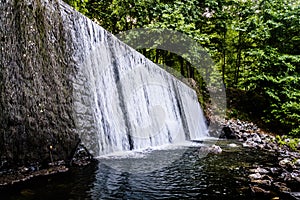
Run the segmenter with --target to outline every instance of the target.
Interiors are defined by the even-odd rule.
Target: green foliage
[[[287,143],[283,140],[287,138],[284,138],[284,136],[282,137],[278,135],[276,135],[276,141],[279,146],[282,146],[286,144]]]
[[[84,14],[87,14],[88,12],[87,8],[86,7],[89,2],[89,0],[63,0],[67,3],[73,7],[78,11]]]
[[[207,0],[203,1],[191,0],[176,0],[172,1],[164,0],[105,0],[101,1],[91,0],[64,0],[68,3],[113,33],[119,33],[130,29],[142,27],[159,28],[166,28],[178,31],[192,38],[203,46],[210,54],[216,63],[216,67],[222,74],[223,81],[227,87],[243,90],[250,94],[257,95],[267,100],[261,119],[278,131],[295,136],[300,136],[300,50],[300,5],[299,1],[287,0],[276,0],[270,1],[260,0],[256,1],[248,0]],[[146,49],[140,50],[146,57],[163,66],[167,65],[180,72],[183,76],[194,79],[203,86],[203,79],[190,63],[177,55],[157,49]],[[233,115],[238,115],[239,111],[233,110]]]
[[[281,147],[285,146],[289,148],[294,151],[297,151],[298,145],[300,141],[300,139],[298,138],[290,138],[285,135],[282,136],[276,135],[276,140],[277,144]]]

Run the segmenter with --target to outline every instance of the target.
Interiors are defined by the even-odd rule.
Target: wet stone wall
[[[87,18],[77,12],[59,0],[0,0],[0,170],[6,167],[28,165],[35,163],[48,163],[54,160],[70,160],[77,144],[80,139],[93,156],[99,156],[120,151],[124,151],[197,139],[208,135],[202,110],[197,100],[196,92],[131,48],[120,41],[114,36]]]
[[[68,43],[66,28],[63,24],[60,10],[61,6],[59,2],[52,0],[48,1],[38,0],[0,0],[0,120],[0,169],[6,167],[26,165],[30,163],[46,163],[51,161],[50,156],[50,146],[52,146],[51,154],[54,160],[68,160],[72,154],[78,139],[72,115],[72,76],[74,69],[70,58],[71,50],[67,49]]]

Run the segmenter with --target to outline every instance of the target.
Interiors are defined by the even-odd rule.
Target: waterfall
[[[85,17],[63,4],[61,10],[64,22],[64,26],[68,26],[69,47],[72,52],[71,58],[77,70],[73,81],[74,111],[75,123],[82,141],[95,157],[114,152],[131,150],[154,146],[177,143],[187,140],[196,140],[208,135],[203,112],[198,102],[195,91],[133,49],[121,42],[116,37]]]

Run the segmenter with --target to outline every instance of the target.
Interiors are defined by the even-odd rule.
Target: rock
[[[70,165],[83,166],[87,165],[92,162],[93,158],[93,157],[90,153],[85,147],[84,144],[80,143],[81,144],[78,144],[77,148],[70,163]]]
[[[292,178],[299,183],[300,183],[300,173],[296,172],[292,172],[291,175]]]
[[[279,188],[283,185],[284,186],[286,186],[286,184],[281,182],[274,182],[273,185],[278,188]]]
[[[218,154],[222,152],[222,151],[221,147],[216,145],[212,145],[212,147],[210,147],[210,152],[213,153]]]
[[[257,186],[250,186],[251,191],[253,195],[259,195],[264,194],[262,195],[268,194],[271,192],[266,190],[265,190]]]
[[[255,148],[259,145],[255,142],[253,141],[250,141],[249,144],[250,144],[252,148]]]
[[[260,149],[264,149],[265,145],[263,144],[259,144],[256,146]]]
[[[290,192],[290,194],[289,192],[290,196],[294,198],[295,199],[299,200],[300,198],[300,192]]]
[[[248,177],[251,179],[261,179],[262,177],[263,176],[259,173],[254,173],[256,174],[250,174]]]
[[[252,140],[257,143],[261,143],[262,141],[260,137],[257,133],[254,133],[252,136]]]
[[[250,172],[255,173],[265,174],[269,173],[269,171],[263,168],[257,167],[259,168],[254,169],[250,169]]]
[[[220,138],[233,139],[237,139],[237,136],[236,135],[229,126],[224,126],[222,129],[221,133]]]
[[[286,184],[281,182],[274,182],[273,184],[275,188],[281,192],[290,192],[291,190],[292,189],[288,188]]]
[[[288,164],[292,162],[288,159],[284,159],[280,161],[279,164],[281,167],[284,167]]]
[[[260,134],[260,138],[263,140],[266,140],[267,139],[267,135],[265,134]]]
[[[246,141],[246,142],[242,144],[242,146],[248,148],[252,148],[256,146],[254,143],[255,142],[250,141]]]
[[[221,147],[216,145],[212,145],[211,147],[203,146],[198,149],[199,155],[199,156],[203,156],[203,154],[211,153],[218,154],[222,152],[222,151]]]
[[[281,167],[293,169],[293,168],[297,168],[295,166],[289,158],[285,158],[279,162],[279,164]]]
[[[270,150],[272,150],[273,149],[271,145],[270,144],[266,144],[264,148]]]
[[[61,172],[66,172],[70,169],[64,166],[61,166],[57,168],[57,172],[63,173]]]
[[[238,119],[237,118],[236,124],[241,126],[242,124],[240,120]]]
[[[298,159],[293,163],[297,166],[300,166],[300,159]]]
[[[241,135],[236,132],[235,133],[236,139],[241,139]]]
[[[270,170],[272,174],[276,174],[276,175],[280,173],[281,173],[282,169],[274,167],[270,168]]]
[[[248,133],[243,133],[242,136],[242,138],[246,141],[250,134]]]
[[[250,142],[246,142],[241,145],[246,148],[248,147],[250,147],[252,146],[248,143]]]
[[[273,181],[273,178],[272,177],[265,174],[261,176],[263,177],[261,179]]]
[[[235,147],[233,148],[238,147],[238,145],[233,143],[227,145],[230,147]]]
[[[293,177],[292,177],[291,173],[287,172],[285,172],[281,174],[280,177],[282,179],[285,181],[293,181]]]
[[[29,168],[25,167],[21,167],[20,169],[19,167],[19,171],[22,173],[26,173],[29,172]]]
[[[288,138],[284,139],[285,144],[286,143],[289,143],[290,142],[290,138]]]
[[[251,183],[255,183],[261,185],[267,186],[271,186],[271,181],[269,180],[261,180],[259,179],[255,180],[257,179],[253,179],[252,178]]]
[[[279,188],[279,191],[282,192],[291,192],[291,189],[285,186],[283,186]]]
[[[272,149],[276,151],[278,150],[278,146],[276,145],[274,145]]]

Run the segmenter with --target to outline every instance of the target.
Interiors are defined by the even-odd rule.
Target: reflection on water
[[[70,172],[49,177],[40,177],[11,188],[0,191],[1,199],[62,199],[253,199],[246,188],[248,186],[246,170],[251,166],[269,163],[275,163],[276,156],[272,156],[265,152],[261,152],[254,150],[244,149],[240,147],[236,148],[231,148],[224,144],[220,144],[223,148],[223,153],[215,155],[210,154],[203,158],[199,152],[199,147],[187,147],[174,149],[160,150],[153,150],[148,152],[140,153],[140,156],[128,156],[111,159],[107,158],[101,158],[98,162],[88,166],[71,170]],[[166,161],[169,156],[181,153],[181,157],[166,167],[159,168],[161,160]]]
[[[101,165],[105,165],[110,168],[112,168],[118,171],[127,172],[134,174],[145,174],[151,172],[156,171],[169,166],[173,164],[174,161],[182,159],[182,157],[188,149],[193,147],[208,146],[207,144],[203,144],[190,142],[185,142],[185,143],[160,146],[161,147],[153,147],[145,149],[132,151],[122,152],[116,154],[112,154],[100,157],[99,156],[99,161]],[[199,152],[199,157],[202,153],[205,157],[207,154],[207,152]]]

